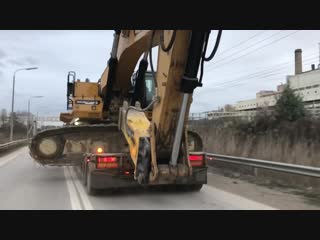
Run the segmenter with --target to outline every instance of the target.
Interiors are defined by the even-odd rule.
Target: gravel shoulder
[[[312,191],[312,189],[303,191],[298,189],[294,189],[258,182],[254,178],[250,178],[242,176],[227,175],[220,170],[210,167],[208,173],[208,185],[212,186],[219,189],[262,203],[281,210],[320,210],[320,194]]]

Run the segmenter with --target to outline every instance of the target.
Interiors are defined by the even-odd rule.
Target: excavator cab
[[[85,122],[83,123],[94,122],[101,122],[103,117],[103,104],[102,99],[100,95],[100,82],[90,82],[88,78],[83,82],[76,80],[76,73],[73,71],[69,71],[67,78],[67,110],[72,110],[72,112],[64,113],[60,113],[60,120],[67,124],[73,124],[77,121],[74,119],[81,120],[78,122]]]
[[[141,82],[141,84],[137,83],[138,79],[138,71],[133,74],[131,81],[131,90],[129,91],[131,100],[131,105],[134,106],[136,101],[140,102],[142,108],[144,108],[148,106],[152,101],[153,97],[155,94],[155,88],[154,79],[152,73],[153,72],[147,71],[144,78]]]
[[[67,81],[67,110],[72,110],[73,108],[73,103],[72,98],[74,95],[74,88],[76,77],[76,73],[74,71],[70,71],[68,74]]]
[[[145,76],[145,103],[147,107],[152,101],[155,94],[155,87],[154,80],[153,76],[151,72],[147,72]]]

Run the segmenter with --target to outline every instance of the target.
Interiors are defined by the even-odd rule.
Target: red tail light
[[[203,155],[189,155],[189,159],[191,164],[191,166],[201,166],[203,165],[203,161],[204,159]]]
[[[113,156],[98,156],[97,159],[98,162],[101,163],[112,163],[117,162],[117,158]]]
[[[97,167],[98,169],[102,169],[106,168],[111,169],[118,168],[119,166],[118,162],[116,157],[112,156],[97,156]]]

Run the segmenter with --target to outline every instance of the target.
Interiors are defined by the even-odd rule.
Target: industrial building
[[[302,50],[298,48],[295,52],[295,75],[289,75],[286,80],[286,84],[282,84],[277,86],[277,91],[261,91],[256,94],[256,98],[237,102],[236,104],[232,105],[235,111],[245,111],[256,110],[257,108],[270,107],[274,106],[276,104],[277,100],[284,88],[288,85],[298,94],[302,97],[306,108],[320,108],[320,67],[316,68],[314,64],[311,65],[311,70],[303,72],[302,67]]]

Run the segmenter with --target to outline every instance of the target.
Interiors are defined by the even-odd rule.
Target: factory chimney
[[[302,50],[300,49],[296,49],[295,52],[295,75],[302,73]]]

